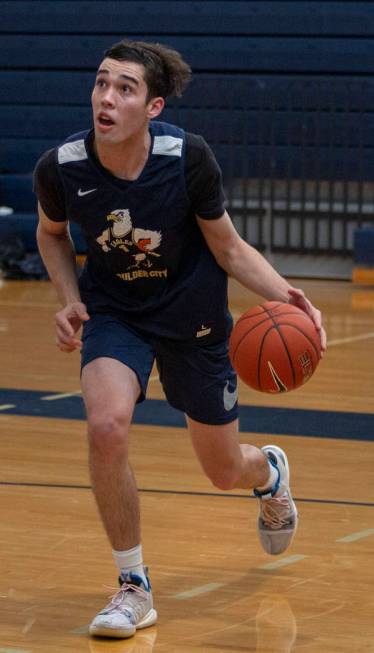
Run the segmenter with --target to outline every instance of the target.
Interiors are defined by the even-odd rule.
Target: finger
[[[296,289],[290,289],[289,292],[290,296],[295,299],[297,306],[306,312],[311,318],[315,324],[316,328],[320,329],[322,325],[322,316],[320,311],[314,307],[310,300],[305,296],[302,290]]]
[[[327,345],[327,338],[325,330],[322,325],[322,315],[320,310],[315,308],[308,298],[304,294],[302,290],[296,289],[290,289],[289,292],[290,296],[294,299],[299,308],[300,308],[306,312],[312,320],[316,328],[319,333],[321,348],[321,358],[323,357],[323,353],[326,351]]]
[[[88,313],[85,305],[80,303],[76,305],[75,310],[76,314],[82,321],[86,321],[90,319],[90,317]]]
[[[323,352],[325,352],[327,348],[327,337],[325,329],[322,326],[319,330],[319,332],[321,343],[321,349],[322,351],[321,356],[322,358]]]
[[[290,297],[289,302],[290,304],[294,305],[303,310],[309,314],[312,307],[311,302],[307,299],[302,291],[297,289],[290,289],[288,292]]]
[[[69,353],[75,350],[75,348],[61,343],[56,343],[59,350],[65,353]]]
[[[288,290],[288,294],[292,297],[297,298],[305,298],[304,290],[295,288],[291,288]]]
[[[304,311],[314,322],[318,323],[320,319],[320,311],[317,310],[305,296],[299,296],[295,298],[294,305]]]
[[[322,330],[322,317],[321,312],[313,307],[311,307],[311,309],[310,313],[308,313],[315,325],[318,330]]]
[[[79,318],[83,321],[88,321],[90,318],[89,313],[88,315],[87,311],[84,311],[79,313]]]
[[[81,339],[78,337],[76,337],[74,331],[72,335],[68,334],[63,330],[62,330],[58,327],[56,327],[56,342],[66,345],[72,345],[76,344],[81,345],[82,343]]]
[[[76,339],[74,339],[76,338],[65,341],[59,339],[56,341],[58,345],[71,348],[74,349],[78,348],[82,348],[83,344],[82,340]]]
[[[74,330],[69,320],[61,313],[57,313],[55,317],[56,329],[59,329],[61,332],[66,334],[70,336],[74,336]]]
[[[314,307],[310,301],[304,294],[300,294],[295,292],[291,296],[295,305],[301,308],[307,312],[311,311]]]
[[[76,350],[77,349],[82,347],[82,343],[79,341],[74,341],[70,343],[64,343],[57,340],[56,339],[56,344],[59,349],[64,352],[68,353]]]
[[[73,332],[66,332],[66,330],[58,325],[56,325],[56,332],[58,341],[64,344],[68,344],[72,342],[73,342],[75,334],[74,330],[71,331]]]

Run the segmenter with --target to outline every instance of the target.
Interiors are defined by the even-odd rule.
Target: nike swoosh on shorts
[[[224,389],[223,395],[224,407],[226,411],[230,411],[234,406],[238,398],[238,392],[237,388],[232,392],[229,391],[229,383],[227,380],[227,382]]]

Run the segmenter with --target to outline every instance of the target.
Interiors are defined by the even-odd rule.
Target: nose
[[[114,104],[114,92],[112,87],[108,85],[104,91],[101,98],[103,106],[113,106]]]

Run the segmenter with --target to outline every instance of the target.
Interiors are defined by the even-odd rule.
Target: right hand
[[[56,313],[55,317],[56,335],[56,344],[59,349],[64,352],[69,353],[83,346],[81,339],[75,337],[76,332],[81,328],[83,322],[89,320],[89,316],[85,305],[81,302],[73,302],[68,304],[62,309]]]

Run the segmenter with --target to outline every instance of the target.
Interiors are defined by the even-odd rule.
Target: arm
[[[39,202],[38,206],[39,220],[37,231],[37,240],[40,253],[47,269],[51,280],[57,292],[60,302],[64,305],[71,302],[80,301],[80,296],[78,288],[76,271],[74,246],[68,228],[68,222],[58,222],[50,220],[45,213]]]
[[[77,279],[74,246],[70,236],[67,221],[59,222],[50,220],[39,203],[38,207],[39,219],[37,231],[37,240],[40,253],[59,298],[64,308],[56,314],[55,319],[56,323],[57,345],[62,351],[69,352],[83,345],[81,340],[74,337],[84,320],[89,319],[85,306],[81,301]]]
[[[209,248],[220,266],[226,271],[228,275],[234,278],[246,288],[264,297],[268,300],[277,300],[283,302],[289,302],[288,290],[292,287],[276,271],[257,250],[247,243],[240,237],[226,211],[221,217],[215,220],[206,220],[198,218],[198,223]]]
[[[272,267],[260,253],[241,238],[235,229],[226,211],[221,217],[215,220],[205,220],[197,216],[197,221],[209,248],[219,265],[230,275],[245,287],[269,300],[293,303],[306,312],[313,320],[317,329],[320,333],[322,350],[326,349],[326,336],[321,321],[321,314],[305,296],[302,290],[294,288]]]

